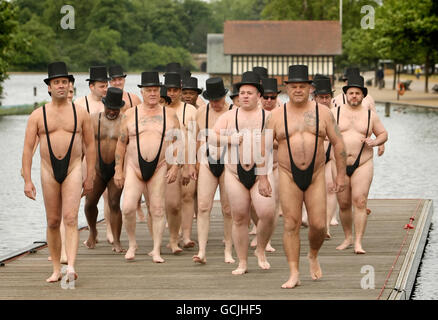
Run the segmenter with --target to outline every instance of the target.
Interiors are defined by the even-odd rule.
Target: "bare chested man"
[[[338,107],[332,111],[338,121],[340,130],[343,136],[348,154],[347,155],[347,181],[345,190],[337,194],[340,210],[340,219],[344,230],[345,238],[342,244],[337,247],[338,250],[343,250],[354,244],[354,252],[358,254],[366,253],[362,246],[362,239],[365,232],[367,217],[367,200],[369,191],[373,176],[373,147],[379,146],[387,141],[388,134],[379,118],[377,114],[368,108],[362,105],[363,98],[367,95],[368,91],[364,86],[364,79],[360,76],[353,76],[348,79],[348,85],[343,87],[343,90],[346,95],[347,103],[341,107]],[[353,241],[352,225],[354,224],[355,234]],[[377,139],[370,138],[373,133]],[[352,212],[352,207],[354,212],[354,219]]]
[[[189,150],[188,143],[189,137],[192,141],[196,141],[196,108],[192,105],[181,101],[182,90],[181,87],[181,77],[179,73],[165,73],[165,85],[167,89],[167,93],[172,101],[168,108],[174,110],[178,118],[183,133],[184,131],[186,144],[185,151],[186,155],[185,160],[185,164],[175,184],[169,185],[166,191],[166,210],[170,235],[169,246],[172,252],[176,254],[183,250],[178,246],[180,226],[182,231],[183,246],[187,248],[195,246],[195,242],[191,240],[191,235],[194,211],[193,192],[196,185],[194,181],[188,177],[194,173],[190,172],[195,169],[195,159],[188,159]]]
[[[138,106],[128,109],[122,117],[120,135],[117,143],[115,157],[116,163],[114,179],[116,185],[120,188],[124,187],[123,205],[122,210],[123,220],[129,241],[129,248],[125,256],[125,260],[134,260],[137,247],[135,232],[136,228],[136,211],[139,199],[144,192],[147,196],[150,212],[152,218],[153,250],[149,253],[154,263],[161,263],[165,261],[161,256],[161,245],[165,224],[165,199],[166,187],[174,183],[178,175],[179,169],[178,165],[174,164],[167,170],[165,151],[168,144],[165,140],[165,136],[168,131],[174,129],[179,129],[179,122],[173,110],[159,104],[160,98],[160,85],[158,72],[142,72],[140,88],[144,101]]]
[[[93,191],[86,196],[85,209],[85,213],[90,231],[88,240],[85,241],[85,245],[92,250],[95,246],[97,235],[96,222],[98,214],[98,210],[97,205],[101,196],[106,189],[108,190],[108,202],[110,214],[110,219],[113,237],[113,251],[118,253],[123,252],[120,242],[120,237],[122,225],[122,217],[120,207],[120,201],[122,190],[116,186],[113,179],[115,167],[115,151],[120,129],[120,113],[125,103],[122,98],[124,92],[118,88],[112,87],[108,89],[107,94],[102,100],[105,106],[104,112],[91,115],[94,130],[96,151],[96,173],[93,185]]]
[[[324,241],[326,234],[326,206],[325,173],[324,169],[325,157],[323,142],[326,134],[333,146],[339,173],[336,178],[334,190],[337,192],[343,190],[345,182],[345,168],[346,154],[342,138],[332,114],[329,109],[324,106],[320,106],[313,101],[309,101],[310,84],[307,66],[301,65],[294,65],[289,67],[289,76],[286,85],[289,101],[280,108],[274,109],[267,123],[266,130],[273,129],[273,137],[278,143],[279,185],[279,197],[283,212],[284,230],[283,243],[290,270],[290,277],[282,286],[282,288],[293,288],[300,284],[299,273],[300,237],[299,232],[302,219],[302,206],[304,201],[307,209],[309,224],[309,239],[310,247],[308,255],[311,277],[315,280],[322,277],[322,273],[318,259],[318,252]],[[267,182],[266,177],[261,176],[261,193],[264,194]]]
[[[209,144],[208,137],[208,129],[212,130],[218,118],[223,114],[232,108],[225,101],[227,91],[224,87],[222,78],[211,78],[206,81],[206,91],[202,94],[209,102],[206,107],[198,110],[197,117],[197,131],[200,132],[199,138],[205,141],[205,145],[201,146],[201,154],[198,150],[199,171],[198,176],[198,211],[197,224],[199,248],[198,254],[193,256],[193,261],[199,263],[205,264],[207,260],[206,257],[206,250],[209,230],[210,216],[214,201],[214,195],[219,184],[221,207],[224,220],[225,263],[234,263],[235,261],[232,256],[232,220],[230,207],[224,185],[224,163],[225,147],[219,148],[211,142],[212,137]]]
[[[121,111],[123,113],[128,109],[141,104],[140,98],[134,93],[125,91],[124,89],[125,87],[126,75],[121,65],[113,65],[108,68],[109,78],[110,78],[109,83],[111,87],[115,87],[123,90],[123,99],[125,102],[125,104]],[[104,203],[105,217],[109,216],[110,212],[108,204],[108,197],[106,191],[104,194]],[[141,206],[141,202],[140,200],[137,210],[137,214],[140,221],[145,221],[145,216],[142,210]]]
[[[53,264],[53,274],[45,281],[54,282],[61,280],[61,266],[60,262],[61,250],[60,222],[63,218],[65,226],[67,265],[67,281],[76,281],[77,275],[74,268],[79,240],[77,223],[79,205],[81,197],[91,192],[93,185],[95,159],[94,155],[95,149],[91,121],[89,116],[84,109],[78,108],[67,100],[69,84],[69,76],[64,62],[56,62],[48,65],[48,78],[44,79],[53,100],[41,108],[36,109],[29,118],[26,130],[22,161],[22,165],[25,183],[24,190],[26,196],[35,200],[36,190],[31,178],[32,152],[37,135],[40,141],[41,169],[41,182],[47,218],[47,240]],[[84,142],[87,158],[87,177],[83,183],[81,161],[83,144]]]
[[[237,156],[237,164],[227,163],[225,167],[225,187],[229,200],[233,222],[232,231],[233,242],[239,261],[238,267],[231,274],[238,275],[246,273],[248,269],[248,254],[249,242],[248,227],[250,219],[250,207],[252,202],[258,218],[257,247],[254,253],[258,259],[258,266],[265,270],[271,267],[266,258],[265,249],[274,229],[275,197],[271,196],[264,196],[259,193],[259,180],[256,174],[256,166],[253,149],[257,144],[252,142],[261,138],[261,133],[264,128],[265,122],[269,112],[258,108],[258,101],[263,90],[258,77],[253,71],[243,73],[241,82],[237,84],[240,106],[223,114],[216,122],[214,129],[216,135],[221,135],[221,139],[226,138],[230,140],[231,148],[238,149]],[[270,180],[274,194],[276,193],[272,172],[265,178]],[[240,139],[243,134],[247,135],[240,144]]]
[[[75,100],[75,104],[84,108],[85,108],[90,115],[98,114],[104,111],[104,105],[101,99],[106,96],[106,94],[108,87],[108,83],[109,79],[107,73],[107,68],[104,66],[93,66],[89,70],[90,74],[88,79],[85,80],[89,82],[90,93],[87,96],[81,97]],[[104,211],[104,215],[106,227],[106,236],[107,240],[111,245],[113,242],[113,238],[110,221],[110,216],[109,211]],[[106,193],[104,193],[104,208],[108,202],[107,198]],[[97,243],[98,241],[96,233],[96,238],[94,242]],[[87,242],[83,243],[87,246]],[[84,163],[83,165],[83,171],[84,169]]]
[[[334,166],[332,146],[330,145],[327,136],[324,142],[325,157],[325,169],[326,191],[327,196],[326,198],[327,222],[326,220],[327,232],[326,239],[331,238],[330,229],[330,225],[338,225],[336,217],[337,200],[336,193],[332,191],[333,185],[333,173],[332,166]],[[314,95],[314,99],[318,104],[326,106],[331,110],[335,106],[332,106],[333,91],[332,88],[330,78],[326,77],[322,77],[313,80],[313,85],[315,88]]]
[[[351,77],[356,77],[360,76],[360,73],[359,68],[352,67],[348,67],[346,71],[342,77],[343,82],[344,80],[344,85],[348,85],[348,78]],[[372,96],[368,94],[362,101],[362,105],[370,109],[371,110],[375,113],[377,113],[375,106],[375,102]],[[336,96],[332,101],[332,105],[334,105],[334,107],[338,107],[346,104],[347,102],[346,96],[344,92],[342,92]],[[385,145],[383,144],[379,146],[378,147],[378,153],[377,151],[378,156],[382,156],[384,153],[385,149]]]

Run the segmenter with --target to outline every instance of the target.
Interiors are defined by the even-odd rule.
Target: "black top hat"
[[[277,79],[273,78],[264,78],[260,81],[262,81],[262,85],[264,90],[264,93],[273,93],[277,94],[281,92],[281,90],[278,90],[277,81]]]
[[[364,97],[366,97],[368,92],[368,90],[365,86],[364,88],[364,79],[362,76],[358,75],[352,75],[354,76],[349,76],[348,80],[348,84],[342,88],[345,94],[346,94],[348,89],[354,87],[361,89],[363,93]]]
[[[108,88],[106,96],[102,98],[102,101],[105,106],[106,107],[110,109],[118,109],[122,108],[125,104],[125,102],[123,99],[123,91],[120,89],[115,87],[112,87]]]
[[[313,84],[315,87],[314,95],[325,94],[333,94],[334,90],[332,90],[332,88],[330,78],[323,76],[320,77],[316,79],[314,79]]]
[[[325,78],[329,78],[325,76],[318,73],[312,78],[312,85],[315,86],[315,81],[319,79]]]
[[[267,78],[268,78],[268,72],[266,68],[258,66],[254,67],[252,71],[258,74],[260,79]]]
[[[181,75],[182,82],[183,82],[187,79],[191,77],[191,73],[190,70],[185,69],[181,69],[180,75]]]
[[[176,62],[170,62],[172,63],[168,63],[165,68],[165,73],[167,74],[176,73],[180,74],[181,72],[181,67],[180,63]]]
[[[56,78],[62,77],[66,77],[70,79],[70,76],[67,71],[67,67],[65,63],[66,62],[53,62],[48,65],[48,78],[44,79],[44,82],[48,85],[50,84],[50,80]]]
[[[124,74],[122,66],[119,65],[109,66],[109,77],[112,78],[122,77],[126,77],[126,74]]]
[[[154,71],[150,71],[152,72],[142,72],[141,77],[141,84],[138,85],[139,88],[146,87],[151,87],[153,86],[158,87],[162,86],[160,82],[159,81],[159,77],[158,72]]]
[[[168,88],[181,88],[181,77],[180,73],[167,73],[163,76],[165,77],[164,85]]]
[[[167,94],[167,88],[165,86],[161,86],[160,91],[160,97],[164,98],[166,100],[167,104],[169,104],[170,105],[172,101],[171,99]]]
[[[237,88],[236,84],[233,84],[233,88],[231,93],[230,94],[230,98],[232,99],[237,96],[239,95],[239,90]]]
[[[71,82],[74,86],[75,80],[74,76],[70,74],[68,77],[69,78],[69,82]]]
[[[210,100],[217,100],[223,97],[227,94],[228,90],[229,89],[225,89],[224,84],[222,78],[218,77],[213,77],[215,78],[210,78],[206,80],[206,89],[202,94],[205,99]]]
[[[90,78],[85,80],[88,81],[95,81],[106,82],[110,80],[108,77],[107,72],[107,68],[104,66],[93,66],[91,67],[90,68]]]
[[[258,74],[252,71],[247,71],[242,74],[242,78],[241,82],[237,83],[236,86],[237,90],[240,90],[240,87],[243,85],[250,85],[255,86],[262,95],[264,91],[262,86],[260,83],[260,78]]]
[[[360,73],[359,68],[355,67],[348,67],[345,71],[343,76],[342,77],[342,81],[347,81],[349,77],[354,76],[360,76]]]
[[[194,77],[189,77],[182,80],[182,90],[193,90],[198,92],[198,94],[200,94],[202,93],[202,89],[200,88],[198,88],[198,79]]]
[[[288,80],[283,82],[287,83],[291,83],[302,82],[311,83],[312,81],[313,80],[309,80],[308,71],[308,67],[305,65],[291,65],[290,67],[289,65]]]

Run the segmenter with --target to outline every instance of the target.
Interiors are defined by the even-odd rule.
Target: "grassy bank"
[[[26,104],[24,105],[20,105],[12,107],[7,108],[3,107],[0,107],[0,116],[17,115],[27,115],[31,114],[34,109],[34,105],[30,104]],[[46,103],[47,102],[40,102],[37,107],[39,107]]]

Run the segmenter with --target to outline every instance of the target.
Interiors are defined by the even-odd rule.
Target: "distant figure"
[[[417,79],[420,79],[421,72],[422,72],[420,67],[418,65],[415,70],[415,75]]]
[[[382,68],[380,68],[377,72],[377,77],[378,85],[379,89],[381,89],[385,87],[384,78],[384,72]]]
[[[377,114],[361,104],[368,91],[364,86],[364,79],[360,76],[353,76],[348,79],[348,85],[343,87],[343,91],[346,95],[347,100],[347,104],[332,110],[344,139],[347,152],[346,184],[346,188],[343,192],[339,192],[337,196],[340,208],[340,218],[343,228],[345,236],[345,240],[336,249],[343,250],[354,244],[354,251],[357,255],[366,253],[362,246],[362,239],[365,232],[368,212],[367,211],[367,200],[370,187],[373,177],[373,147],[379,146],[386,142],[388,135],[384,127]],[[355,235],[354,240],[352,228],[354,223]],[[371,139],[372,134],[376,135],[376,139]],[[354,220],[352,214],[354,211]]]
[[[77,279],[77,274],[74,267],[77,253],[79,239],[78,228],[78,213],[81,197],[91,192],[93,188],[93,179],[95,171],[95,146],[91,118],[84,108],[76,108],[74,103],[68,101],[69,79],[66,64],[62,62],[55,62],[48,65],[48,78],[44,79],[52,98],[51,102],[33,111],[28,120],[25,137],[22,160],[23,175],[25,183],[24,192],[28,198],[35,200],[36,190],[31,178],[32,153],[37,135],[40,141],[41,169],[41,182],[47,219],[47,241],[52,259],[53,273],[46,281],[51,282],[60,281],[62,277],[60,261],[61,253],[61,242],[60,225],[63,218],[65,226],[65,239],[67,262],[67,281],[73,281]],[[83,146],[85,145],[87,177],[83,182],[81,162]]]

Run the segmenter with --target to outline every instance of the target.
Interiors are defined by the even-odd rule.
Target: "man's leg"
[[[172,253],[176,254],[182,252],[182,249],[178,246],[179,238],[179,232],[181,224],[181,171],[179,171],[176,181],[166,186],[166,212],[170,237],[169,242],[169,246],[172,252]]]
[[[147,196],[146,198],[149,204],[149,209],[148,211],[152,220],[151,225],[153,241],[153,250],[149,254],[152,258],[153,262],[158,263],[162,263],[165,261],[161,256],[161,247],[162,239],[165,227],[165,198],[167,183],[166,178],[167,170],[166,163],[156,170],[154,174],[147,183]]]
[[[120,201],[122,190],[117,187],[114,182],[114,179],[111,179],[107,186],[108,199],[108,203],[110,211],[110,219],[111,229],[113,237],[113,246],[112,250],[117,253],[122,253],[124,251],[121,245],[120,240],[122,225],[123,218],[122,217],[120,205]]]
[[[263,197],[258,190],[258,180],[251,189],[251,197],[254,208],[257,215],[257,247],[254,253],[257,257],[260,268],[265,269],[269,269],[270,265],[267,260],[265,254],[266,247],[272,235],[274,229],[275,215],[275,195],[277,191],[272,173],[268,177],[272,190],[272,197]]]
[[[233,223],[232,218],[230,204],[228,198],[227,192],[226,192],[224,179],[226,174],[224,172],[219,179],[220,196],[221,206],[224,222],[224,242],[225,246],[224,253],[225,263],[235,263],[232,254],[233,243],[232,238],[232,227]]]
[[[352,209],[351,190],[350,179],[347,175],[345,181],[346,182],[345,186],[345,190],[337,193],[337,198],[339,205],[339,215],[343,229],[345,238],[343,242],[335,249],[339,250],[343,250],[350,247],[353,243]]]
[[[337,205],[336,193],[330,191],[330,188],[333,184],[333,180],[331,166],[333,161],[329,161],[325,166],[326,193],[327,213],[327,233],[326,237],[327,239],[331,238],[330,229],[330,225],[337,225],[337,221],[335,215],[335,213]]]
[[[61,244],[60,225],[62,217],[61,196],[61,187],[51,175],[42,166],[41,171],[41,183],[46,213],[47,225],[47,241],[50,253],[50,255],[53,267],[53,274],[45,281],[50,282],[55,282],[61,280],[61,266],[60,262],[61,248]]]
[[[109,203],[108,195],[108,191],[106,189],[103,194],[104,206],[104,218],[106,226],[106,235],[108,243],[112,244],[114,240],[114,235],[112,234],[111,219],[111,213]]]
[[[303,193],[294,182],[290,172],[280,167],[279,170],[279,198],[283,213],[284,228],[283,239],[283,243],[290,271],[290,275],[288,281],[283,284],[281,288],[293,288],[300,284],[299,275],[300,236],[299,234],[302,218]]]
[[[225,169],[225,178],[224,178],[226,190],[231,209],[232,219],[233,223],[232,228],[232,234],[234,246],[239,260],[239,266],[231,273],[235,275],[240,275],[247,272],[248,248],[249,243],[248,226],[250,218],[249,215],[249,209],[251,200],[249,192],[231,172],[227,169]]]
[[[367,221],[367,203],[368,195],[373,176],[373,160],[371,159],[357,168],[351,178],[352,201],[354,212],[354,226],[355,230],[354,245],[354,251],[358,254],[364,254],[367,252],[362,247],[362,239],[365,232]]]
[[[128,236],[129,244],[128,252],[124,255],[126,260],[132,260],[135,258],[135,254],[137,247],[135,231],[136,231],[136,211],[138,203],[142,193],[145,188],[145,183],[136,176],[135,169],[128,164],[125,170],[126,173],[124,187],[123,204],[122,211],[123,223]]]
[[[308,256],[309,260],[310,272],[312,279],[316,280],[322,277],[322,273],[318,259],[318,253],[323,243],[327,233],[326,220],[327,220],[326,213],[326,194],[325,171],[325,167],[320,167],[318,171],[314,173],[313,180],[311,184],[304,194],[304,199],[307,210],[309,226],[308,239],[309,237],[309,252]]]
[[[96,225],[98,214],[98,209],[97,205],[102,194],[106,189],[106,185],[97,173],[93,183],[93,189],[91,193],[86,196],[85,204],[84,208],[85,214],[89,228],[89,236],[87,240],[83,243],[86,247],[90,249],[94,249],[97,242],[97,229]],[[105,221],[108,223],[110,221]],[[108,204],[108,201],[105,203]]]
[[[182,230],[183,244],[184,248],[189,248],[195,246],[195,242],[191,240],[192,226],[195,207],[195,202],[194,198],[196,193],[197,181],[190,180],[189,184],[185,186],[181,186],[182,197],[181,210],[181,226]]]
[[[67,275],[70,281],[70,275],[77,277],[74,267],[77,253],[79,240],[78,223],[78,212],[80,204],[82,189],[82,171],[80,165],[75,168],[73,168],[64,181],[61,186],[62,206],[62,214],[65,226],[66,246],[66,251],[68,263],[67,271]]]
[[[198,203],[197,226],[199,250],[197,255],[193,255],[193,261],[202,264],[206,263],[206,249],[208,238],[210,220],[210,216],[213,204],[215,192],[218,184],[218,180],[209,170],[206,165],[202,164],[200,166],[198,180]]]

